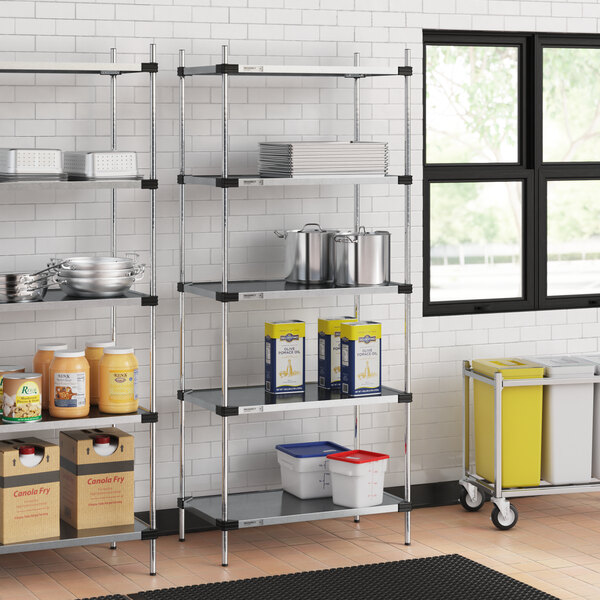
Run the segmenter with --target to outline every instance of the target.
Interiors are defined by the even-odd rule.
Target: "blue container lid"
[[[348,449],[340,445],[327,441],[320,441],[316,442],[312,442],[276,445],[276,449],[296,458],[310,458],[324,456],[333,453],[348,451]]]

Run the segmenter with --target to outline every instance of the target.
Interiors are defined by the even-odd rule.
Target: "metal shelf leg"
[[[228,331],[229,315],[229,304],[225,302],[222,306],[222,390],[223,406],[227,407],[228,399],[229,373],[228,369],[229,339]],[[223,188],[222,223],[222,289],[225,294],[228,290],[228,281],[229,271],[228,267],[229,245],[229,209],[227,188]],[[229,114],[228,93],[228,76],[225,72],[222,76],[222,169],[223,178],[228,176],[228,154],[229,150],[228,127]],[[228,516],[228,431],[229,419],[223,416],[222,421],[222,519],[227,522]],[[222,566],[228,566],[228,531],[222,531]],[[222,45],[222,64],[228,64],[228,45]]]
[[[356,76],[354,79],[354,142],[360,142],[360,79]],[[360,185],[356,184],[354,187],[354,230],[358,232],[360,227],[361,217],[360,206],[361,198]],[[360,449],[360,406],[354,407],[354,449]],[[354,302],[355,316],[357,320],[360,320],[360,295],[355,295]],[[360,66],[360,53],[356,52],[354,55],[354,66]],[[360,523],[360,515],[354,515],[354,523]]]
[[[180,175],[185,175],[185,77],[181,76],[179,82],[179,131],[180,153]],[[180,202],[179,240],[180,246],[180,282],[185,282],[185,185],[179,184]],[[180,328],[180,390],[185,390],[185,293],[180,291],[179,296]],[[185,499],[185,403],[182,399],[179,404],[180,430],[180,499]],[[178,508],[179,516],[179,541],[185,541],[185,507]],[[179,50],[179,67],[185,67],[185,50]]]
[[[117,150],[117,75],[110,75],[110,102],[111,116],[110,120],[111,124],[111,151]],[[111,204],[110,208],[111,216],[111,253],[113,257],[117,257],[117,212],[116,207],[117,193],[114,187],[111,191]],[[117,325],[117,311],[115,305],[111,309],[111,340],[116,343]],[[117,53],[115,48],[110,48],[110,59],[111,63],[116,63]],[[110,549],[117,549],[117,544],[114,540],[110,545]]]
[[[150,527],[156,530],[156,423],[150,423],[150,430]],[[150,354],[150,403],[152,412],[156,412],[156,306],[150,306],[150,335],[151,339]],[[150,104],[151,120],[150,143],[150,175],[151,179],[156,179],[156,73],[152,72],[150,76]],[[151,238],[150,243],[151,267],[150,290],[151,295],[156,296],[156,189],[150,190],[151,198]],[[150,575],[156,575],[156,539],[151,539],[150,544]],[[150,62],[156,62],[156,44],[150,44]]]
[[[404,257],[405,283],[411,284],[411,276],[411,186],[407,185],[405,189],[405,220],[404,243]],[[405,174],[410,176],[411,172],[411,79],[405,76],[404,85],[405,96],[404,100],[405,106],[405,146],[404,150],[405,156]],[[411,389],[411,295],[407,294],[405,298],[405,377],[405,391],[410,393]],[[410,434],[411,424],[411,404],[407,402],[405,412],[405,498],[409,503],[411,500],[411,438]],[[407,511],[405,515],[405,545],[411,545],[411,512]],[[410,48],[405,50],[405,65],[410,66],[411,58]]]

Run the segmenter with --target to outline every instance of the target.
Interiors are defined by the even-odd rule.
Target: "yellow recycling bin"
[[[543,389],[541,385],[535,386],[507,387],[503,388],[502,406],[502,488],[536,486],[540,485],[542,421]],[[494,387],[474,379],[475,444],[476,460],[476,474],[494,483]],[[475,372],[491,378],[499,371],[505,380],[543,378],[545,370],[539,364],[523,359],[505,358],[501,359],[473,360],[472,367]]]

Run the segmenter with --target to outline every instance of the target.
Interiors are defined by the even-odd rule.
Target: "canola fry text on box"
[[[60,532],[59,502],[60,498],[59,483],[59,448],[55,445],[36,438],[20,438],[0,442],[0,472],[2,482],[0,486],[0,543],[5,544],[58,537]],[[21,460],[20,449],[25,446],[33,447],[38,459],[37,463],[29,465]]]
[[[60,446],[61,518],[76,529],[83,529],[129,525],[134,523],[133,495],[134,491],[134,437],[116,428],[103,428],[77,431],[61,431],[60,436]],[[97,453],[94,447],[94,438],[98,436],[107,436],[113,441],[114,453],[105,455]]]

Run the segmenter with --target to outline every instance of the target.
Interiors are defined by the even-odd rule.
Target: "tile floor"
[[[114,551],[105,546],[96,546],[0,556],[0,600],[63,600],[137,591],[143,589],[179,586],[231,579],[252,577],[452,553],[458,553],[564,599],[600,599],[600,496],[591,494],[520,499],[515,502],[520,514],[520,522],[510,532],[500,532],[492,526],[489,517],[491,508],[488,504],[478,513],[468,513],[458,506],[417,510],[413,512],[413,545],[404,547],[403,515],[381,515],[363,518],[358,526],[350,520],[334,520],[242,530],[231,532],[230,567],[220,567],[220,532],[190,534],[184,544],[174,536],[159,538],[158,543],[158,577],[147,576],[148,543],[142,541],[123,543]]]

